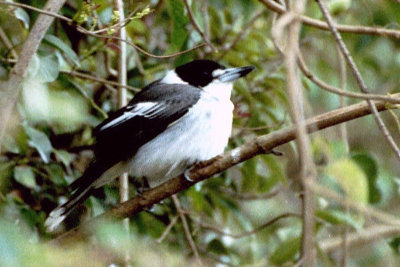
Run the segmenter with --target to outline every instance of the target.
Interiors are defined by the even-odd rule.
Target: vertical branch
[[[177,211],[182,223],[186,238],[194,254],[196,259],[199,264],[199,266],[202,266],[202,263],[199,255],[198,250],[195,244],[190,231],[185,215],[181,207],[180,202],[177,196],[178,195],[171,195],[172,199],[177,210]]]
[[[127,105],[127,88],[121,87],[127,85],[127,54],[126,43],[121,40],[126,40],[126,30],[124,26],[119,29],[119,36],[120,40],[117,42],[119,43],[118,66],[118,82],[122,85],[118,90],[118,104],[120,108]],[[124,172],[119,178],[119,187],[120,203],[127,201],[129,198],[129,187],[128,174]],[[114,0],[114,4],[118,11],[119,17],[119,23],[123,23],[125,18],[124,13],[123,0]],[[128,234],[129,234],[129,218],[123,219],[123,224]],[[130,257],[129,255],[129,251],[125,251],[125,266],[129,266]]]
[[[346,67],[346,63],[338,45],[336,45],[338,56],[339,61],[340,83],[340,88],[344,91],[346,91],[347,77]],[[347,239],[348,235],[349,227],[347,224],[344,227],[342,235],[342,240],[341,259],[340,266],[344,267],[347,266],[347,257],[348,243]],[[340,133],[340,137],[345,145],[346,153],[349,153],[350,149],[348,139],[346,123],[344,123],[339,125]],[[346,101],[343,95],[340,95],[340,107],[344,107],[346,105]],[[350,212],[348,206],[345,205],[346,213]]]
[[[43,38],[55,17],[43,14],[40,14],[34,24],[26,40],[23,45],[17,62],[14,67],[10,72],[8,81],[1,83],[2,94],[0,101],[0,154],[1,152],[1,146],[3,138],[5,134],[10,117],[16,103],[19,93],[21,84],[27,73],[27,69]],[[66,0],[48,0],[43,10],[54,13],[57,13],[64,4]]]
[[[340,48],[336,45],[339,61],[340,82],[340,86],[341,90],[346,91],[347,78],[346,63],[342,54],[340,51]],[[345,145],[346,151],[348,154],[350,149],[349,146],[347,130],[347,126],[346,123],[342,123],[344,124],[340,124],[340,137]],[[344,96],[340,94],[340,107],[344,107],[346,104],[346,100]]]
[[[312,193],[308,186],[307,181],[315,179],[315,169],[310,149],[310,142],[305,125],[305,119],[303,103],[303,99],[301,83],[299,79],[297,63],[297,57],[299,49],[299,33],[301,25],[298,16],[303,12],[306,0],[293,2],[292,10],[280,19],[280,27],[287,26],[287,37],[285,53],[285,62],[287,74],[287,83],[289,100],[291,108],[291,112],[292,120],[296,127],[296,133],[297,137],[296,144],[299,156],[300,168],[300,177],[303,191],[302,200],[303,228],[301,253],[304,266],[313,266],[313,245],[314,219],[314,203]]]

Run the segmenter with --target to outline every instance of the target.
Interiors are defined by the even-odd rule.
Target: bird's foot
[[[184,178],[190,182],[195,182],[195,180],[191,178],[191,174],[193,171],[201,169],[210,165],[222,158],[221,154],[217,156],[208,160],[202,161],[195,164],[190,167],[184,171]]]
[[[137,181],[134,184],[136,188],[137,194],[140,196],[142,196],[144,192],[149,191],[151,188],[148,181],[146,177],[143,177],[139,180],[141,181]]]
[[[185,179],[190,182],[194,182],[194,181],[190,176],[191,172],[195,167],[195,165],[192,166],[184,171],[184,175],[183,173]]]

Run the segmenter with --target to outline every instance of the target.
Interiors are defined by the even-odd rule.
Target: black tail
[[[74,193],[67,202],[58,207],[51,212],[45,222],[45,225],[48,231],[51,232],[65,219],[68,214],[78,206],[84,202],[92,193],[93,189],[90,187],[86,188],[82,189],[84,190],[79,190]]]
[[[62,204],[51,212],[45,222],[45,225],[48,231],[52,232],[68,215],[72,211],[78,206],[84,202],[92,193],[95,188],[95,183],[98,178],[108,169],[107,165],[97,162],[93,162],[87,169],[82,176],[73,182],[70,186],[71,190],[75,191],[66,203]]]

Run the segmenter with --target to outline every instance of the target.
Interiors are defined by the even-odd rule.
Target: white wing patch
[[[145,102],[141,103],[135,104],[131,110],[125,112],[120,116],[111,121],[104,125],[99,129],[100,131],[120,124],[136,116],[142,116],[150,119],[156,117],[162,113],[167,107],[168,106],[164,103],[154,102]]]

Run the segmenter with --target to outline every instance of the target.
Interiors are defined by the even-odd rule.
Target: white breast
[[[205,87],[199,101],[190,109],[188,113],[177,122],[171,125],[160,135],[140,148],[133,159],[129,163],[129,170],[130,174],[137,178],[146,177],[151,187],[153,187],[171,178],[183,173],[185,169],[197,162],[209,159],[222,153],[228,142],[231,133],[233,105],[229,99],[232,86],[231,84],[220,84],[220,88],[213,88],[212,91]]]

